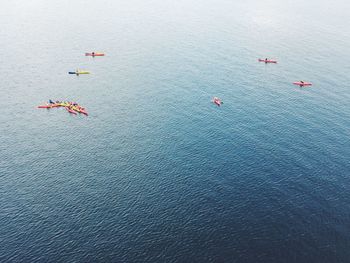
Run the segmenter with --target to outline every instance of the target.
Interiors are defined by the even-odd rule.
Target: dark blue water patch
[[[330,6],[324,2],[259,3],[255,0],[239,3],[204,1],[170,3],[153,1],[152,5],[139,1],[121,4],[107,1],[98,6],[88,1],[22,4],[5,3],[0,19],[5,30],[0,33],[4,51],[0,82],[2,103],[0,147],[0,261],[7,262],[349,262],[349,177],[350,165],[348,67],[349,36],[346,31],[349,15],[345,4],[340,0]],[[63,109],[42,110],[35,107],[49,99],[75,100],[87,108],[90,116],[71,116]],[[84,76],[70,76],[66,73],[77,68],[90,70],[92,74]],[[278,65],[258,64],[257,59],[265,56],[278,59]],[[313,82],[313,86],[306,89],[293,86],[292,82],[301,79]],[[105,52],[105,58],[86,58],[83,53],[94,50]],[[210,101],[216,95],[225,103],[219,108]]]

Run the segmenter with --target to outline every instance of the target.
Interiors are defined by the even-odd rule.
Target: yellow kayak
[[[62,102],[62,103],[57,104],[62,107],[64,107],[71,106],[69,105],[71,104],[67,103]]]
[[[90,74],[90,72],[88,71],[77,71],[75,72],[68,72],[68,74],[78,74],[76,75],[80,74],[78,75],[83,74]]]

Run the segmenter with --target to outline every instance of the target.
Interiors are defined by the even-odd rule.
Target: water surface
[[[350,262],[350,152],[349,63],[350,59],[349,2],[340,0],[332,1],[257,1],[196,0],[66,1],[15,0],[2,3],[0,41],[2,49],[1,63],[0,94],[2,104],[0,118],[0,262],[294,262]],[[35,108],[49,99],[75,100],[87,108],[90,116],[71,116],[63,109],[44,110]],[[314,87],[302,89],[290,84],[301,79],[313,82]],[[257,64],[258,57],[279,59],[278,65]],[[77,68],[89,70],[93,73],[77,77],[66,73]],[[83,57],[84,52],[103,51],[107,55],[102,58]],[[224,103],[220,108],[209,102],[214,95],[223,99]]]

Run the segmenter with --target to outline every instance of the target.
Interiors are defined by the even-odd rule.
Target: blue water
[[[2,50],[0,68],[0,257],[1,262],[267,262],[350,262],[350,29],[350,3],[344,0],[327,1],[275,0],[262,1],[194,0],[67,1],[14,0],[2,2],[0,12],[0,45]],[[74,100],[85,106],[90,113],[89,117],[69,115],[64,109],[35,109],[49,99]],[[279,59],[278,65],[267,65],[256,62],[259,57],[269,57]],[[312,88],[300,88],[290,83],[302,79],[313,82]],[[78,68],[92,71],[90,75],[73,76],[66,73]],[[107,55],[102,58],[83,57],[84,52],[103,51]],[[220,108],[210,102],[213,96],[221,97],[224,103]]]

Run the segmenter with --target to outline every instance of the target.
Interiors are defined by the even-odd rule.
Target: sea
[[[0,10],[0,262],[122,262],[157,262],[301,263],[350,263],[350,2],[346,0],[117,0],[10,0],[3,0]],[[69,114],[64,108],[38,109],[37,105],[45,105],[49,99],[76,102],[86,108],[90,116]],[[312,82],[313,86],[302,88],[291,83],[302,80]],[[258,63],[258,58],[278,59],[278,64]],[[105,52],[105,57],[86,57],[85,52]],[[88,75],[69,75],[67,71],[90,70]],[[224,103],[219,107],[211,102],[216,95]]]

